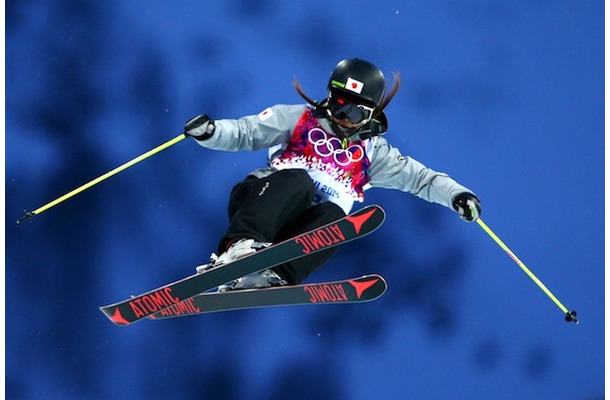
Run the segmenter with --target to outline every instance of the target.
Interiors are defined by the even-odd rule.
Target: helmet
[[[336,67],[331,74],[327,88],[332,98],[333,95],[347,98],[351,101],[367,105],[374,108],[380,105],[384,96],[385,90],[385,81],[383,73],[375,66],[367,61],[356,58],[342,60]]]

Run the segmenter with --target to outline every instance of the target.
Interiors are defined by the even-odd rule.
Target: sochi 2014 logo
[[[348,147],[344,149],[341,140],[335,137],[328,137],[328,134],[323,130],[319,128],[313,128],[308,133],[308,140],[313,146],[313,150],[320,158],[324,159],[332,156],[336,164],[342,166],[347,166],[353,163],[357,163],[363,159],[365,154],[363,148],[358,144],[352,144]]]

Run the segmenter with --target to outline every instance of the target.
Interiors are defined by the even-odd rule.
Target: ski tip
[[[357,297],[359,301],[372,301],[382,296],[387,291],[387,282],[380,274],[369,274],[357,278],[351,279],[349,282],[356,292]]]
[[[345,217],[345,219],[353,225],[356,235],[360,235],[360,236],[368,234],[374,231],[382,225],[386,217],[385,211],[380,207],[376,205],[372,205],[363,208]]]
[[[364,211],[371,211],[373,210],[381,214],[385,219],[386,213],[384,209],[384,208],[377,204],[374,204],[366,206],[360,211],[366,212]]]
[[[365,280],[378,279],[383,282],[383,284],[387,285],[387,282],[383,276],[379,274],[375,273],[370,273],[372,274],[366,274],[352,280]]]

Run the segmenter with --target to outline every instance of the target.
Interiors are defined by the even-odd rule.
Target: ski
[[[112,304],[99,308],[115,325],[125,326],[138,321],[166,308],[237,278],[269,268],[301,257],[352,241],[367,235],[376,230],[385,221],[385,212],[379,205],[372,205],[363,208],[349,215],[330,223],[269,247],[225,265],[197,274],[192,275],[140,295]]]
[[[150,319],[164,319],[215,312],[276,306],[324,304],[340,304],[366,302],[374,300],[383,295],[387,288],[387,283],[381,275],[372,274],[355,278],[335,281],[275,287],[260,289],[253,289],[219,292],[202,293],[150,315]]]

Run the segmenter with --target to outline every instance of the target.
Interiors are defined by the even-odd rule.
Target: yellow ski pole
[[[17,221],[18,224],[25,220],[31,220],[33,216],[38,215],[56,205],[70,198],[111,177],[141,161],[142,161],[179,142],[188,136],[181,134],[180,135],[135,158],[83,185],[56,199],[42,206],[31,212],[25,211],[25,215],[18,220]]]
[[[572,322],[579,323],[576,318],[577,314],[576,311],[569,311],[556,297],[526,266],[500,239],[479,217],[476,221],[491,238],[514,260],[517,264],[548,296],[565,314],[565,320],[568,322]]]

